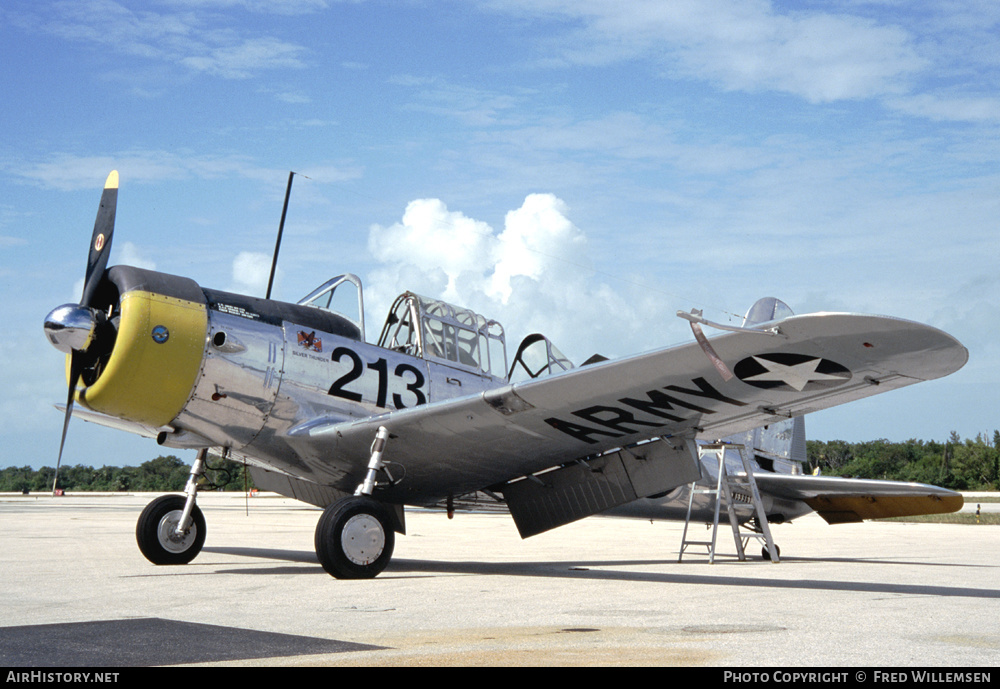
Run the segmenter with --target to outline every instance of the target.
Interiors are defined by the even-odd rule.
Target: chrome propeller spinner
[[[97,328],[97,320],[100,313],[93,309],[76,304],[65,304],[58,307],[48,314],[44,322],[44,331],[51,344],[58,350],[68,354],[78,351],[86,351],[94,339]]]

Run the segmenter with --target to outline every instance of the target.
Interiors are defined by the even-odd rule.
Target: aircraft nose
[[[97,319],[92,309],[76,304],[64,304],[51,311],[45,319],[43,327],[46,335],[52,345],[60,351],[69,354],[75,351],[85,351],[93,340],[97,324]]]

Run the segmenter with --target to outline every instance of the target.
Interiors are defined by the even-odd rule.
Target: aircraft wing
[[[77,404],[72,410],[72,416],[81,420],[110,428],[127,432],[147,438],[155,438],[162,430],[172,430],[168,428],[159,428],[119,418],[82,408]],[[66,404],[56,404],[54,407],[65,414]]]
[[[837,477],[755,473],[754,478],[760,490],[777,497],[805,502],[830,524],[858,522],[869,519],[955,512],[963,506],[964,500],[961,494],[950,490],[927,484],[892,481],[844,478]]]
[[[952,373],[963,366],[969,354],[957,340],[935,328],[894,318],[848,314],[808,314],[766,324],[778,334],[745,330],[725,333],[709,340],[713,352],[731,374],[728,379],[696,342],[616,360],[611,360],[465,397],[405,409],[351,423],[337,423],[319,418],[290,428],[287,441],[297,451],[298,476],[329,485],[357,485],[363,474],[357,460],[366,455],[380,425],[392,433],[384,457],[405,469],[405,480],[380,492],[380,499],[416,505],[488,487],[503,491],[518,521],[517,493],[531,486],[576,497],[594,474],[628,473],[634,492],[594,503],[602,509],[697,479],[697,467],[684,443],[697,438],[713,440],[790,417],[805,414]],[[630,464],[643,467],[671,464],[670,474],[649,482],[636,481]],[[528,501],[543,511],[564,508],[539,506],[543,499],[535,494]],[[560,466],[564,471],[539,473]]]

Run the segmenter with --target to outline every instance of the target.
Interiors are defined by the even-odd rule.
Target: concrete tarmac
[[[868,667],[996,667],[1000,659],[1000,527],[876,522],[831,526],[814,516],[771,528],[782,553],[779,564],[763,561],[754,542],[747,562],[737,561],[731,531],[720,524],[716,564],[709,564],[704,548],[692,548],[677,562],[683,524],[595,517],[522,541],[508,515],[407,511],[407,536],[398,536],[392,564],[374,581],[337,581],[322,571],[313,551],[313,533],[321,511],[277,495],[200,494],[208,534],[204,551],[189,566],[157,567],[146,561],[135,546],[135,521],[152,495],[0,496],[0,665],[8,667],[110,667],[166,665],[355,666],[681,665],[733,668]],[[708,535],[704,525],[692,525],[700,537]]]

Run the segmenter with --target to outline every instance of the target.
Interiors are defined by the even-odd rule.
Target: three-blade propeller
[[[53,346],[70,354],[68,395],[53,488],[55,492],[58,474],[77,387],[87,361],[87,350],[93,343],[98,330],[106,317],[95,305],[97,289],[106,268],[111,246],[114,227],[119,183],[117,171],[112,171],[107,178],[97,214],[91,241],[82,296],[79,304],[66,304],[52,311],[45,320],[44,329]]]

